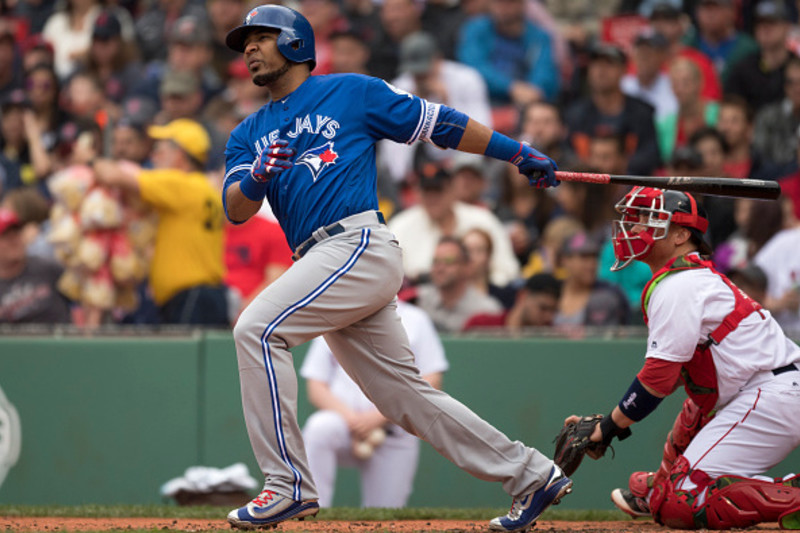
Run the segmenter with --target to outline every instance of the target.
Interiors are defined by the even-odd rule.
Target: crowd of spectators
[[[190,308],[205,297],[213,302],[215,324],[232,322],[246,303],[291,264],[291,254],[267,206],[257,218],[238,227],[224,221],[218,200],[202,196],[221,187],[226,137],[236,124],[270,99],[264,89],[253,84],[242,58],[224,45],[224,37],[259,0],[14,0],[0,10],[0,322],[155,323],[204,323]],[[564,170],[651,175],[703,175],[780,180],[784,193],[778,203],[713,197],[699,198],[710,215],[709,239],[720,270],[738,276],[788,328],[799,328],[800,240],[800,33],[797,4],[789,0],[604,0],[286,0],[283,4],[303,12],[315,28],[317,60],[315,75],[350,72],[378,76],[400,89],[459,109],[479,121],[544,151]],[[624,188],[565,182],[555,189],[536,190],[510,165],[421,143],[409,146],[383,142],[378,146],[380,204],[403,248],[407,283],[400,295],[426,310],[442,333],[488,328],[518,331],[527,327],[575,328],[640,324],[639,293],[651,274],[640,264],[612,274],[611,220]],[[159,216],[145,281],[138,280],[136,303],[93,310],[79,288],[70,291],[67,312],[58,272],[73,267],[50,238],[60,209],[52,178],[78,166],[94,173],[93,187],[105,188],[125,206],[144,203]],[[198,205],[186,208],[180,179],[194,184]],[[199,227],[183,232],[183,220],[192,211]],[[194,132],[186,147],[176,137]],[[201,136],[205,151],[193,153]]]

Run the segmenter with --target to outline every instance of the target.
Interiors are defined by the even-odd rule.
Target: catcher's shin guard
[[[676,418],[672,428],[667,437],[664,447],[662,462],[659,469],[656,473],[654,483],[661,483],[671,470],[677,458],[681,456],[693,439],[712,417],[704,415],[701,410],[690,397],[683,402],[682,409]]]
[[[735,476],[723,476],[689,491],[675,490],[675,486],[690,473],[688,461],[682,455],[677,461],[666,482],[656,485],[650,501],[652,514],[657,522],[666,526],[679,529],[716,529],[745,528],[758,523],[781,520],[783,527],[790,527],[799,522],[795,513],[800,507],[800,488]],[[698,495],[707,490],[705,500],[702,504],[698,503]],[[698,474],[705,474],[695,469],[693,479]]]

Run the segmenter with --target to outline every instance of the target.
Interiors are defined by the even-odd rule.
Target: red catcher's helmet
[[[704,210],[690,194],[681,191],[665,190],[640,186],[633,189],[615,205],[615,210],[622,215],[619,220],[614,221],[612,238],[616,260],[610,270],[615,271],[623,269],[636,259],[644,259],[649,255],[655,242],[666,237],[671,223],[686,227],[692,233],[692,238],[701,254],[708,255],[712,251],[703,236],[708,226],[707,216]],[[634,226],[642,226],[647,229],[634,234],[632,230]]]

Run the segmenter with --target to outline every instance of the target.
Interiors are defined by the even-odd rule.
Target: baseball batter
[[[649,414],[682,380],[690,398],[668,438],[661,472],[647,483],[614,492],[612,498],[619,507],[634,515],[650,511],[657,522],[672,527],[690,529],[740,529],[762,521],[779,521],[785,529],[800,529],[800,489],[794,476],[775,481],[762,475],[800,445],[800,425],[796,424],[800,405],[800,348],[784,335],[774,318],[699,255],[710,252],[702,237],[708,225],[707,216],[689,193],[636,187],[615,206],[622,216],[614,225],[615,271],[637,260],[649,265],[654,275],[643,292],[642,307],[649,330],[645,363],[617,407],[593,428],[592,441],[606,443]]]
[[[226,214],[232,222],[242,222],[257,212],[266,196],[297,259],[287,272],[257,296],[242,313],[234,329],[245,420],[253,449],[265,477],[264,491],[249,504],[228,514],[229,523],[240,528],[269,527],[284,520],[317,514],[318,498],[297,420],[297,379],[289,349],[322,334],[341,365],[387,419],[424,440],[458,466],[480,479],[499,482],[514,500],[509,514],[491,520],[490,527],[503,531],[528,530],[542,511],[571,490],[572,481],[541,452],[509,439],[466,407],[421,379],[394,304],[403,276],[401,250],[377,210],[375,144],[382,139],[411,143],[420,140],[443,147],[484,154],[513,163],[537,186],[555,186],[555,163],[543,154],[478,124],[456,110],[407,94],[379,79],[358,75],[309,76],[315,65],[314,34],[305,17],[283,6],[265,5],[249,11],[243,24],[227,34],[227,46],[242,53],[254,83],[269,88],[272,100],[232,131],[226,150],[226,176],[222,191]]]
[[[394,424],[389,424],[338,363],[322,337],[313,340],[300,369],[300,375],[308,380],[308,390],[311,403],[321,409],[310,416],[303,428],[303,436],[308,454],[309,466],[317,487],[320,507],[330,507],[333,502],[336,475],[339,465],[353,467],[359,470],[361,478],[361,501],[363,507],[397,508],[404,507],[411,493],[419,456],[419,440]],[[437,388],[441,388],[442,375],[448,367],[443,347],[430,317],[418,307],[398,300],[397,310],[409,338],[409,343],[415,358],[414,362],[422,377]],[[377,430],[385,436],[383,441],[367,448],[367,456],[356,456],[358,442],[370,441],[370,433]]]

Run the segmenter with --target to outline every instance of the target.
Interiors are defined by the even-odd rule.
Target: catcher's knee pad
[[[653,515],[657,522],[672,528],[685,529],[724,529],[749,527],[760,522],[774,521],[791,509],[800,507],[800,488],[774,483],[735,476],[722,476],[706,484],[701,484],[688,492],[674,489],[688,474],[694,478],[707,477],[703,472],[696,470],[690,472],[688,461],[681,455],[665,482],[655,486],[650,502]],[[699,504],[699,497],[705,490],[705,500]]]
[[[646,498],[651,488],[652,488],[655,475],[653,472],[635,472],[630,475],[628,486],[631,493],[635,496],[641,498]]]
[[[682,409],[676,418],[672,428],[667,437],[664,447],[662,462],[655,476],[655,483],[662,482],[670,472],[676,460],[686,449],[693,439],[712,417],[704,414],[691,398],[687,398],[683,404]]]

